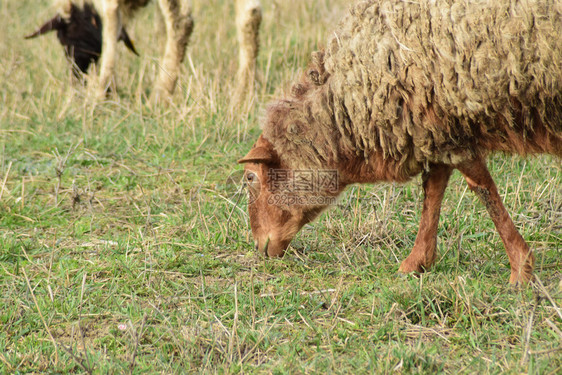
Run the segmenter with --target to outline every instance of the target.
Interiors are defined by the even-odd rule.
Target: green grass
[[[536,274],[543,284],[517,290],[508,286],[509,266],[503,246],[485,210],[456,172],[446,193],[439,231],[438,260],[434,268],[420,278],[398,276],[396,270],[414,243],[422,197],[418,178],[406,185],[352,186],[344,195],[337,206],[300,232],[283,260],[264,260],[253,249],[244,198],[226,178],[242,169],[235,161],[246,153],[259,134],[259,116],[266,103],[304,69],[310,52],[323,43],[348,1],[264,1],[258,94],[253,105],[234,109],[230,103],[237,58],[232,3],[212,0],[212,7],[195,0],[196,27],[179,89],[171,105],[155,107],[146,102],[156,70],[158,36],[140,30],[156,30],[151,12],[145,11],[129,27],[142,57],[137,59],[122,48],[118,70],[119,98],[95,107],[86,99],[87,89],[69,85],[68,69],[54,35],[27,42],[21,38],[50,16],[47,1],[0,2],[4,30],[0,38],[0,373],[289,373],[560,373],[562,369],[561,271],[562,231],[562,172],[560,161],[547,156],[526,159],[496,154],[489,164],[505,203],[519,229],[537,255]]]

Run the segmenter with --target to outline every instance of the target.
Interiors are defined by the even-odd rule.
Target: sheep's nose
[[[262,243],[264,242],[257,240],[255,240],[255,249],[260,253],[261,253],[267,257],[268,257],[268,250],[269,240],[268,238],[265,242],[265,244]]]

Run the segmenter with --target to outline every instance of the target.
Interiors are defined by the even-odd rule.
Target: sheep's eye
[[[246,174],[246,181],[249,183],[253,183],[256,179],[256,175],[254,173],[250,172]]]

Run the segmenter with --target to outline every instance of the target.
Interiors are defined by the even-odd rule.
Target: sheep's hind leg
[[[251,98],[254,90],[254,84],[256,76],[256,61],[259,49],[259,29],[262,19],[262,14],[261,5],[259,0],[236,0],[236,15],[237,35],[239,47],[239,66],[237,74],[237,85],[235,97],[238,102],[245,98]]]
[[[488,212],[492,219],[506,249],[509,258],[511,269],[510,283],[514,284],[521,283],[525,283],[533,279],[532,272],[534,264],[534,256],[525,241],[515,227],[513,222],[503,204],[499,195],[495,184],[485,164],[482,160],[479,159],[461,164],[457,168],[464,176],[470,188],[480,199],[484,204]]]
[[[418,272],[423,272],[431,267],[436,257],[437,229],[439,219],[442,200],[453,168],[445,165],[431,165],[429,171],[423,173],[422,177],[423,181],[424,199],[420,223],[414,246],[410,254],[400,265],[399,271],[403,273]]]
[[[153,95],[153,100],[157,101],[162,97],[170,96],[174,90],[178,76],[181,64],[184,59],[186,50],[190,36],[193,30],[193,20],[191,14],[191,9],[186,0],[159,0],[159,4],[165,23],[167,36],[164,55],[159,71]]]

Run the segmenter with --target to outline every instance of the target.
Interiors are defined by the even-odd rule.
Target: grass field
[[[283,260],[264,259],[254,251],[244,197],[226,178],[242,169],[235,161],[249,150],[259,133],[259,117],[266,103],[304,69],[310,52],[320,46],[349,3],[344,0],[265,0],[259,61],[260,76],[255,100],[243,107],[232,106],[237,50],[231,1],[194,1],[195,27],[179,88],[170,106],[152,106],[146,99],[157,69],[160,41],[150,5],[128,28],[142,57],[138,58],[121,48],[118,76],[119,96],[95,107],[86,97],[87,89],[70,85],[69,70],[54,34],[32,41],[21,38],[49,17],[49,1],[9,0],[0,3],[0,208],[0,373],[200,373],[506,373],[561,374],[562,368],[562,169],[560,160],[545,156],[527,159],[497,154],[488,163],[505,203],[522,235],[534,249],[537,260],[536,274],[541,283],[518,290],[508,286],[509,266],[505,250],[484,208],[456,171],[446,194],[440,223],[437,266],[419,278],[398,276],[396,271],[414,243],[422,197],[419,177],[405,185],[352,186],[342,197],[338,205],[300,232]]]

